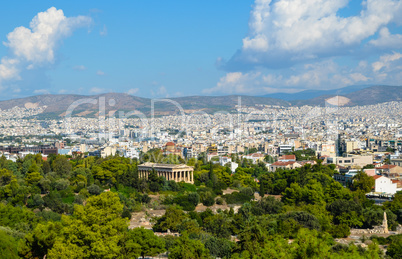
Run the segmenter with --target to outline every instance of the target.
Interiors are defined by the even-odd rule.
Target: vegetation
[[[130,258],[155,256],[166,252],[169,258],[319,258],[381,258],[385,256],[401,258],[401,236],[396,235],[389,238],[372,237],[372,244],[365,248],[353,244],[347,245],[337,244],[334,239],[348,236],[352,227],[370,228],[382,222],[383,212],[387,212],[389,228],[394,230],[402,221],[402,193],[397,193],[393,200],[377,206],[365,197],[364,193],[371,189],[373,184],[371,178],[359,173],[350,189],[344,187],[333,179],[334,167],[320,164],[308,165],[292,170],[279,170],[269,173],[264,163],[254,164],[247,160],[236,157],[240,166],[233,175],[227,166],[210,163],[204,163],[204,159],[191,159],[186,162],[195,168],[194,174],[195,184],[171,182],[153,172],[145,180],[138,177],[137,166],[141,161],[115,156],[104,158],[94,157],[78,158],[50,155],[46,161],[39,155],[28,155],[23,159],[12,162],[0,157],[0,223],[1,255],[5,258],[102,258]],[[163,216],[153,218],[153,231],[141,228],[129,229],[129,220],[133,212],[140,211],[147,207],[167,209]],[[159,150],[152,150],[142,156],[152,160],[175,163],[182,159],[174,156],[165,157]],[[194,208],[201,204],[208,207],[220,204],[216,213],[208,209],[197,213]],[[157,237],[153,232],[169,232],[180,233],[176,236]],[[388,245],[387,255],[381,252],[378,245]],[[255,200],[255,192],[260,193],[261,199]],[[234,189],[228,194],[222,194],[228,188]],[[235,212],[232,205],[239,205],[239,209]],[[160,194],[156,201],[151,194]]]

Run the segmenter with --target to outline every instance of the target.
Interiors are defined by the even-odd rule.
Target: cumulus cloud
[[[16,28],[7,35],[7,41],[3,44],[10,49],[10,56],[1,58],[0,69],[0,84],[4,84],[5,81],[12,80],[17,80],[21,79],[20,74],[25,70],[30,70],[54,63],[55,59],[55,51],[62,40],[70,36],[75,29],[90,24],[91,18],[86,16],[66,17],[61,9],[56,9],[54,6],[43,12],[38,13],[32,20],[28,28],[21,26]]]
[[[215,87],[203,90],[203,93],[208,94],[219,92],[220,93],[231,94],[238,93],[242,94],[249,93],[253,85],[259,81],[255,80],[260,76],[260,72],[252,73],[233,72],[231,73],[227,73],[225,76],[221,77],[219,81]]]
[[[340,11],[348,5],[349,0],[280,0],[276,1],[266,0],[256,0],[249,20],[249,35],[243,39],[243,46],[229,61],[223,64],[224,68],[231,71],[258,66],[262,66],[270,68],[289,67],[299,62],[303,62],[314,59],[344,55],[348,55],[360,48],[363,41],[373,36],[382,28],[381,37],[393,38],[396,43],[400,36],[387,34],[383,28],[391,23],[396,22],[402,12],[402,2],[398,0],[368,0],[362,2],[362,10],[358,15],[346,17],[339,15]],[[372,45],[380,44],[381,38],[377,42],[373,40]]]
[[[33,93],[36,94],[40,94],[41,95],[46,94],[50,94],[50,91],[46,89],[37,89],[36,91],[35,89]]]
[[[167,89],[164,85],[160,85],[156,90],[157,91],[151,90],[150,91],[152,96],[156,97],[160,97],[165,98],[169,97],[169,95]],[[154,82],[150,83],[156,86],[159,83],[154,81]]]
[[[290,93],[304,90],[315,89],[325,90],[334,89],[356,84],[368,84],[372,83],[393,84],[402,80],[402,54],[397,52],[393,52],[395,53],[383,55],[373,62],[362,61],[355,67],[350,67],[346,65],[340,65],[332,59],[328,60],[293,66],[291,69],[283,70],[272,70],[264,69],[248,72],[228,72],[219,80],[215,87],[203,90],[203,94],[209,94],[217,93],[224,94],[245,94],[262,95],[270,93],[281,92]]]
[[[394,52],[393,54],[389,54],[381,56],[380,59],[372,64],[373,72],[378,72],[382,69],[385,68],[389,68],[392,63],[402,58],[402,54],[400,53]]]
[[[379,34],[379,38],[370,41],[369,43],[374,46],[376,47],[385,48],[400,48],[402,45],[402,35],[400,34],[391,34],[388,29],[388,28],[385,27],[380,30]]]
[[[312,89],[334,89],[354,84],[400,84],[402,77],[402,56],[397,50],[402,49],[402,34],[395,33],[401,30],[402,22],[402,0],[361,0],[361,11],[355,15],[345,15],[344,10],[351,8],[348,0],[255,0],[254,5],[250,14],[248,35],[243,38],[241,47],[229,60],[219,57],[216,61],[216,66],[228,72],[220,78],[215,87],[203,90],[205,94],[216,93],[260,94],[276,92],[291,92]]]
[[[133,89],[129,89],[127,92],[127,94],[131,95],[135,95],[139,90],[139,88],[131,88]]]
[[[92,94],[98,94],[108,92],[108,90],[103,88],[96,87],[92,87],[89,92]]]

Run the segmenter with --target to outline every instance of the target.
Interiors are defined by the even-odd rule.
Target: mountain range
[[[89,96],[81,95],[62,94],[52,95],[41,95],[23,98],[0,101],[0,109],[4,110],[12,108],[16,106],[21,107],[31,108],[43,106],[47,106],[45,110],[37,117],[44,118],[60,118],[66,115],[66,111],[79,101],[85,102],[76,106],[72,113],[73,115],[91,117],[99,115],[99,103],[104,104],[106,114],[118,111],[130,112],[135,110],[137,114],[143,113],[147,116],[151,115],[152,103],[154,104],[154,112],[155,116],[177,114],[181,112],[190,113],[198,112],[213,113],[218,111],[235,112],[236,105],[249,106],[261,105],[290,106],[300,106],[304,105],[319,106],[324,106],[326,102],[336,101],[338,105],[342,100],[342,105],[347,106],[366,105],[394,101],[402,101],[402,86],[392,86],[378,85],[376,86],[351,86],[334,90],[312,90],[291,94],[280,93],[262,96],[241,96],[237,95],[221,96],[194,96],[170,98],[164,101],[156,99],[144,98],[122,93],[109,93]],[[339,95],[343,98],[333,98]],[[94,103],[88,103],[89,100]]]

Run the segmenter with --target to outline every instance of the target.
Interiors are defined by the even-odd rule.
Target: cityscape
[[[0,27],[4,48],[0,50],[0,199],[0,258],[7,258],[265,258],[402,258],[402,53],[401,0],[343,1],[290,1],[286,0],[224,1],[217,3],[169,4],[156,0],[151,3],[123,2],[124,9],[131,9],[135,17],[105,1],[90,1],[81,5],[46,1],[37,4],[24,1],[9,4],[0,13],[9,24]],[[9,13],[21,2],[33,9],[12,17]],[[198,36],[215,36],[217,46],[205,46]],[[190,29],[187,20],[197,26],[198,34],[185,36]],[[144,28],[130,27],[131,22],[148,21]],[[222,10],[231,13],[227,19],[214,12]],[[240,48],[232,45],[235,38],[243,39]],[[147,45],[136,40],[140,35],[147,39]],[[119,66],[110,54],[121,57]],[[188,43],[172,44],[173,38]],[[237,25],[239,31],[223,30]],[[104,61],[95,51],[103,51]],[[131,49],[122,38],[133,44]],[[121,25],[125,14],[127,24]],[[249,26],[239,26],[246,20]],[[120,46],[109,50],[108,45]],[[203,21],[209,14],[211,21]]]

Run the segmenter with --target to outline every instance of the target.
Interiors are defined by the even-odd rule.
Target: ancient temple
[[[182,164],[177,165],[175,164],[163,164],[147,162],[138,166],[138,174],[140,179],[148,179],[149,173],[154,169],[158,176],[163,176],[167,181],[173,180],[177,182],[181,182],[183,181],[187,183],[194,183],[193,172],[194,171],[193,167]]]

